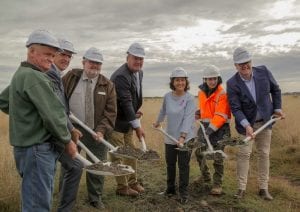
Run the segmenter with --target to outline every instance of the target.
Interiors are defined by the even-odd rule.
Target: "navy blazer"
[[[143,74],[142,70],[138,72],[139,76],[140,92],[139,90],[140,95],[138,95],[136,82],[135,78],[133,74],[128,68],[127,63],[125,63],[115,71],[112,75],[110,79],[115,85],[117,96],[117,116],[114,130],[119,132],[126,133],[130,129],[131,125],[129,122],[136,119],[136,113],[142,105],[142,84]]]
[[[265,122],[269,120],[274,112],[274,109],[281,109],[281,91],[271,72],[264,66],[258,66],[252,68],[253,72],[253,76],[255,84],[256,96],[256,100],[255,102],[249,90],[244,82],[238,72],[232,77],[227,81],[227,93],[231,110],[235,118],[235,124],[237,131],[241,134],[245,134],[246,130],[240,123],[243,119],[247,119],[249,123],[253,126],[254,124],[257,112],[257,110]]]

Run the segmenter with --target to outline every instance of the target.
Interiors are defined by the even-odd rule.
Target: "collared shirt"
[[[251,74],[250,80],[248,80],[244,78],[240,75],[241,78],[243,82],[244,82],[248,89],[254,101],[256,102],[256,90],[254,78],[255,78],[253,71]],[[243,127],[245,127],[249,125],[250,125],[250,124],[247,119],[243,119],[240,123]],[[262,118],[259,112],[260,111],[257,111],[256,118],[256,120],[261,120]]]
[[[69,102],[69,106],[72,113],[80,120],[85,123],[86,120],[85,115],[85,100],[86,88],[86,84],[89,83],[88,80],[89,79],[86,74],[84,71],[74,90],[70,98]],[[93,95],[96,84],[98,80],[99,75],[95,76],[97,77],[91,79],[92,81],[92,105],[94,105],[94,95]],[[95,114],[94,113],[94,107],[92,107],[92,109],[91,113]]]

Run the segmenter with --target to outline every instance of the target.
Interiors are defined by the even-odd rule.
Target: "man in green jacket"
[[[67,127],[67,117],[63,105],[53,91],[50,80],[45,73],[50,67],[53,62],[55,55],[59,49],[59,45],[57,39],[47,31],[43,30],[37,30],[31,33],[26,43],[27,51],[27,61],[23,62],[15,73],[10,84],[0,95],[0,109],[9,115],[9,128],[10,142],[14,149],[14,156],[17,169],[22,179],[21,193],[22,197],[22,212],[42,212],[51,210],[51,202],[53,190],[53,184],[55,172],[55,166],[58,155],[55,146],[64,147],[67,154],[74,158],[77,152],[76,145],[71,139],[71,136]]]

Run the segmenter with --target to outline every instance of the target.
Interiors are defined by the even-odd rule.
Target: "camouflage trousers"
[[[204,182],[209,183],[211,182],[211,176],[208,165],[207,164],[207,158],[204,153],[205,152],[207,151],[208,147],[202,131],[199,127],[198,134],[198,141],[203,144],[202,146],[197,148],[195,152],[196,157],[198,162],[201,174]],[[222,184],[224,172],[224,160],[221,154],[219,153],[215,153],[213,157],[213,163],[214,171],[215,171],[213,175],[213,184],[216,186],[221,186]],[[218,140],[220,140],[227,136],[230,136],[230,129],[228,124],[224,124],[220,129],[209,136],[210,141],[215,151],[216,150],[220,150],[224,151],[225,146],[223,145],[218,145]],[[205,128],[209,125],[205,123],[204,123]]]

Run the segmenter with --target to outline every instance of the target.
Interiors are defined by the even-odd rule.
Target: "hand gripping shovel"
[[[86,171],[92,174],[98,175],[113,176],[119,176],[131,174],[135,172],[132,168],[131,166],[119,164],[113,164],[110,162],[103,163],[85,146],[82,142],[78,140],[77,145],[83,149],[95,163],[93,164],[78,153],[77,153],[75,157],[82,162]]]
[[[118,157],[122,157],[132,159],[136,159],[136,157],[135,157],[120,153],[117,153],[117,152],[120,147],[115,147],[105,140],[106,139],[101,138],[100,141],[106,146],[110,149],[110,153]],[[91,129],[80,120],[71,113],[69,116],[70,119],[81,126],[82,127],[93,136],[97,136],[97,134]]]
[[[169,138],[171,140],[176,144],[177,144],[179,148],[176,148],[177,150],[182,151],[188,151],[191,149],[184,147],[181,143],[179,144],[177,140],[178,139],[176,139],[172,136],[167,133],[161,126],[156,128],[157,127],[152,126],[152,128],[159,131]]]
[[[241,146],[248,145],[250,140],[252,140],[252,138],[253,137],[249,136],[244,139],[245,140],[233,139],[229,139],[225,138],[225,139],[219,141],[218,143],[220,144],[234,146]],[[277,117],[273,115],[269,121],[268,121],[254,132],[253,134],[254,136],[261,132],[263,130],[271,124],[277,121],[278,120],[282,119],[282,117]]]
[[[202,153],[206,156],[210,155],[208,156],[212,156],[213,159],[215,155],[215,153],[219,153],[221,154],[223,158],[227,158],[227,155],[221,150],[214,150],[212,145],[211,144],[211,143],[208,136],[206,135],[204,126],[203,125],[201,122],[199,122],[200,126],[201,129],[205,139],[207,143],[208,147],[207,151],[206,151]]]

